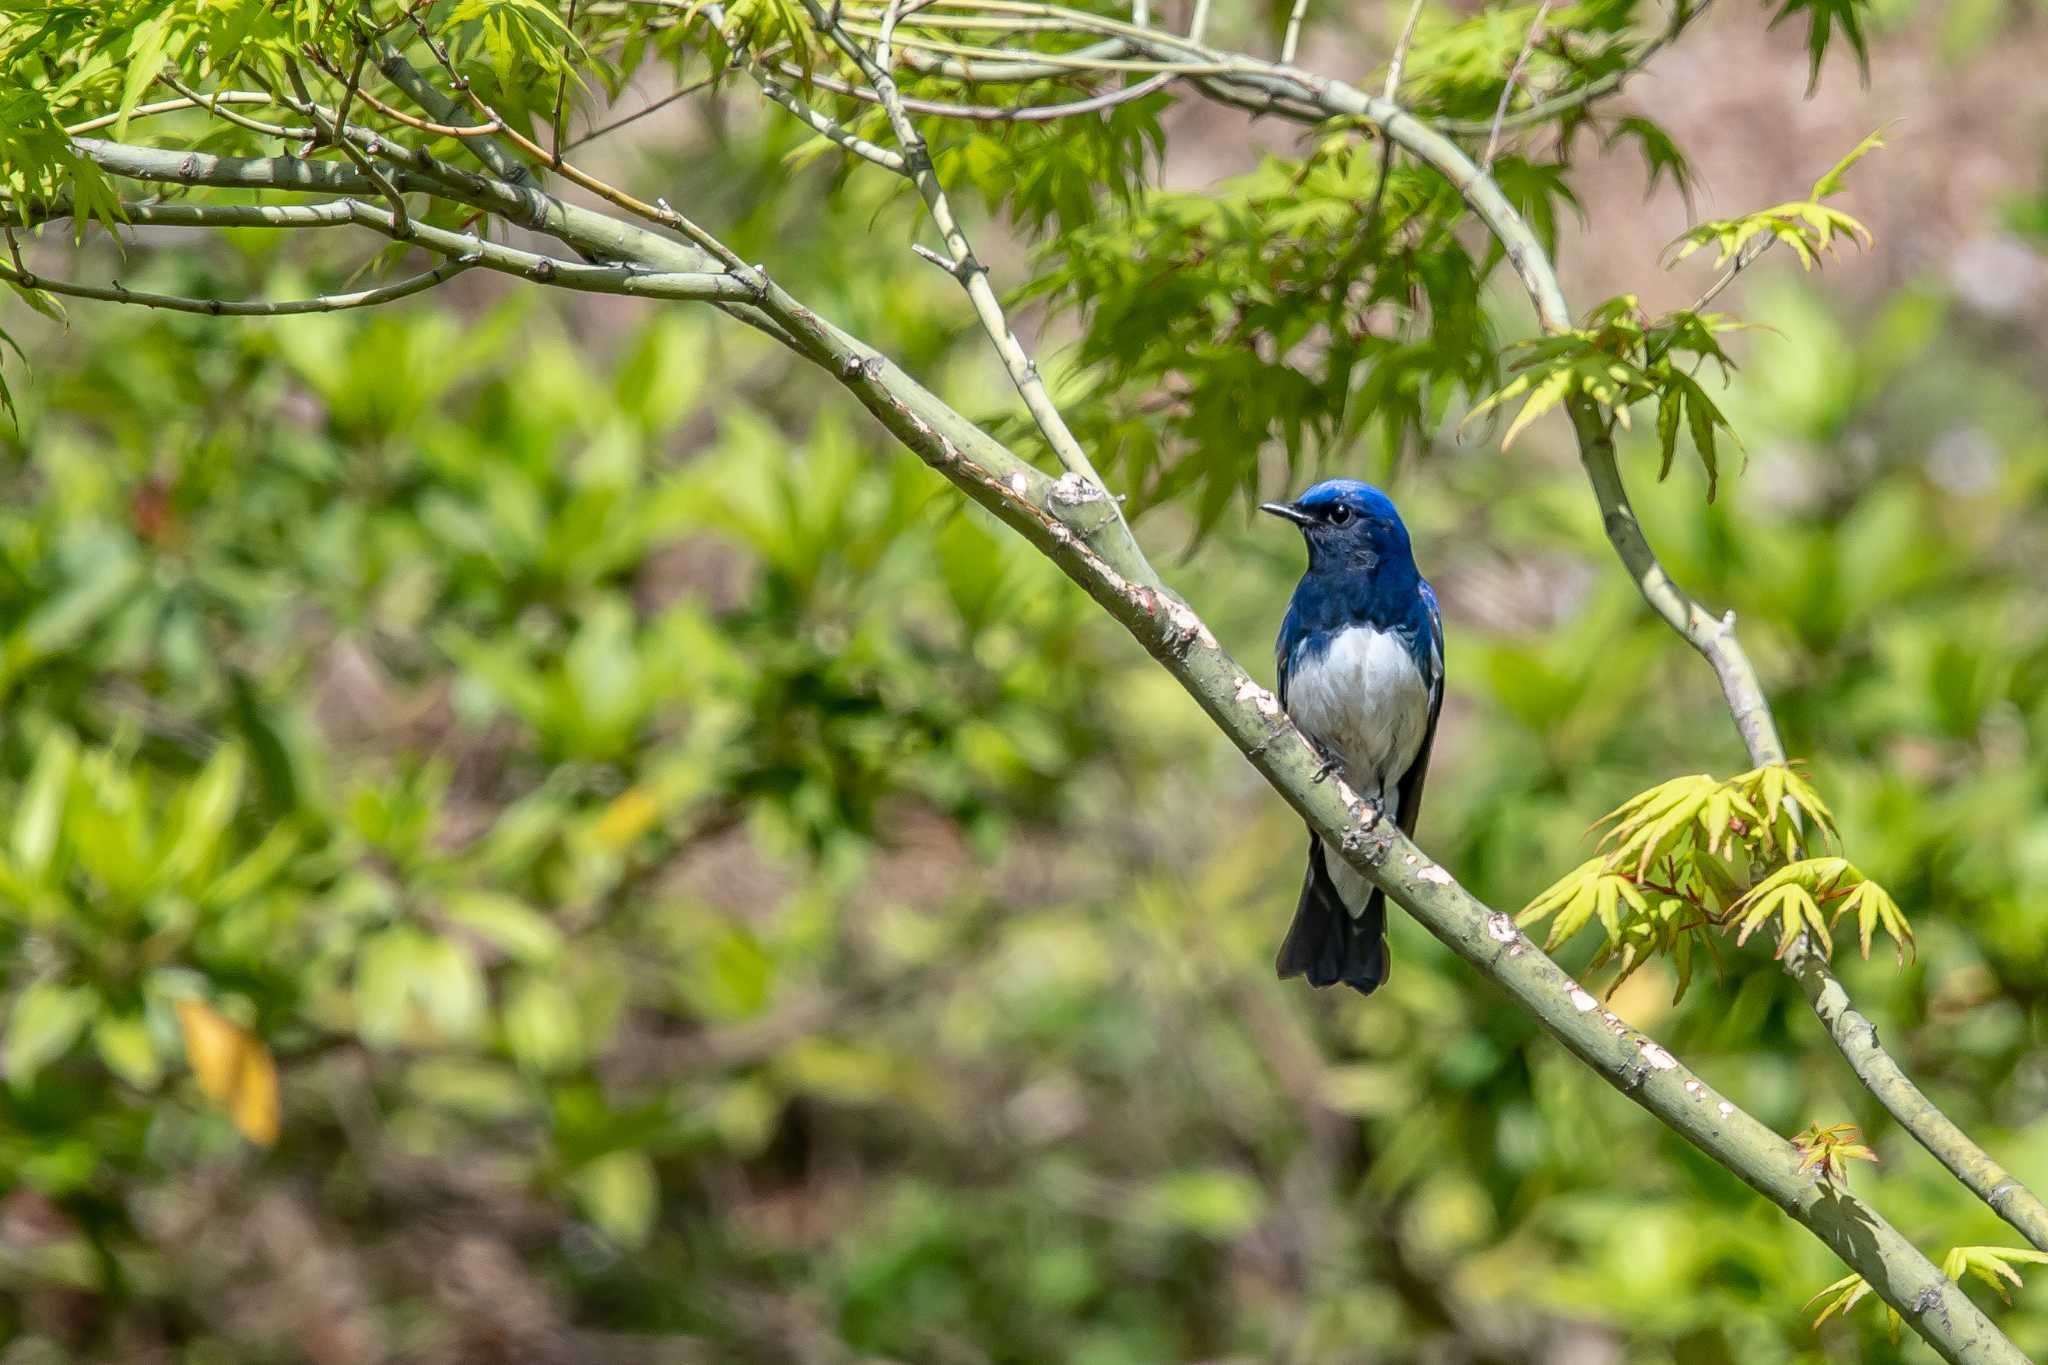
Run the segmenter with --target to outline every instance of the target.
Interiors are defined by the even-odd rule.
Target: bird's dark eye
[[[1352,519],[1352,511],[1346,506],[1339,504],[1329,513],[1328,519],[1331,524],[1339,526],[1347,524]]]

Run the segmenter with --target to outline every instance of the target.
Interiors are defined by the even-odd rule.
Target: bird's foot
[[[1312,779],[1315,783],[1320,784],[1334,774],[1341,774],[1344,766],[1341,759],[1318,747],[1318,752],[1323,760]]]

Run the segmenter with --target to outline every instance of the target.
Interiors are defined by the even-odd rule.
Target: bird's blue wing
[[[1433,590],[1425,581],[1419,590],[1427,608],[1427,626],[1430,644],[1425,679],[1429,687],[1429,712],[1424,734],[1413,763],[1397,785],[1397,827],[1412,837],[1419,815],[1421,797],[1444,693],[1444,640],[1440,610]]]
[[[1276,675],[1278,697],[1284,712],[1287,703],[1292,661],[1299,641],[1300,632],[1296,619],[1296,604],[1291,600],[1275,643]]]

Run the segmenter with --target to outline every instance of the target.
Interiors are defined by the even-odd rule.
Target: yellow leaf
[[[223,1017],[204,1002],[188,999],[178,1001],[176,1008],[188,1058],[201,1091],[223,1109],[239,1132],[250,1141],[267,1147],[274,1144],[281,1130],[278,1079],[274,1060],[261,1039]]]
[[[659,814],[656,804],[641,787],[629,787],[606,806],[593,826],[593,836],[602,847],[612,851],[621,850],[633,842],[651,826]]]

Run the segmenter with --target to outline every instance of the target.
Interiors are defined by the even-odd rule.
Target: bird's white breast
[[[1297,724],[1343,764],[1345,780],[1360,796],[1380,797],[1387,818],[1398,818],[1398,784],[1418,755],[1428,723],[1431,694],[1417,665],[1398,635],[1368,626],[1354,626],[1337,635],[1320,658],[1300,658],[1290,672],[1287,706]],[[1371,893],[1370,883],[1348,865],[1340,851],[1331,847],[1326,865],[1338,895],[1356,915]]]
[[[1302,657],[1290,672],[1287,708],[1299,726],[1343,763],[1345,779],[1359,795],[1380,795],[1390,816],[1395,815],[1395,787],[1418,755],[1431,709],[1429,690],[1413,657],[1397,634],[1362,625],[1339,632],[1319,658]]]

